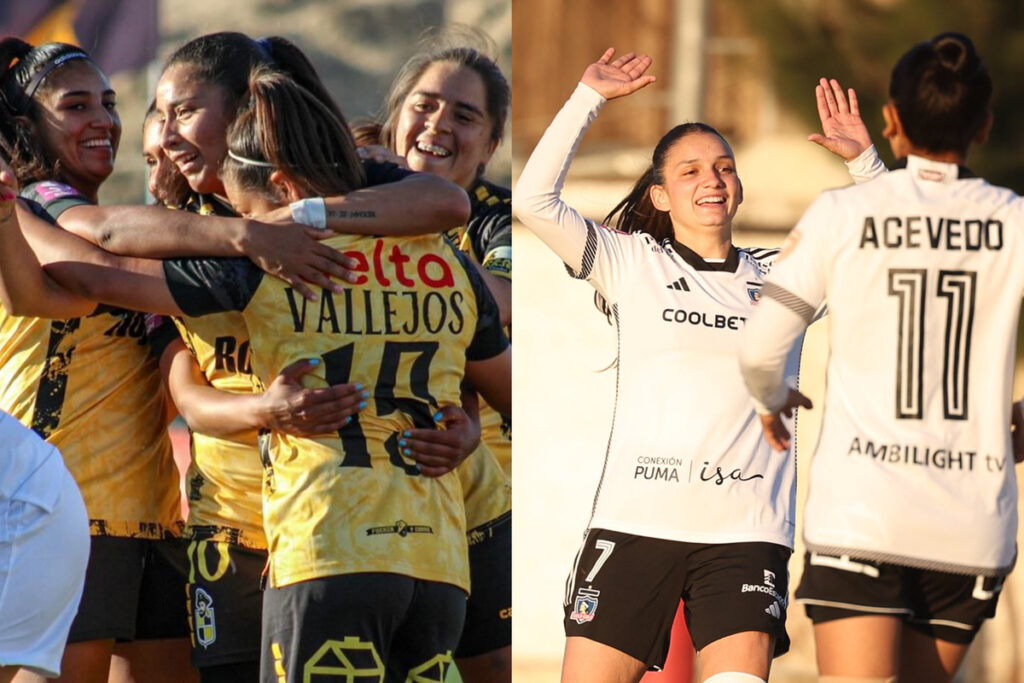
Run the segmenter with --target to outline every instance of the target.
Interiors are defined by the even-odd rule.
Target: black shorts
[[[898,616],[910,627],[930,637],[959,644],[969,645],[985,620],[994,616],[1004,577],[970,576],[850,558],[816,553],[805,553],[804,574],[794,597],[804,605],[809,618],[816,624],[839,619],[869,614]]]
[[[152,540],[106,536],[92,536],[82,599],[68,638],[69,643],[113,638],[119,641],[177,638],[188,637],[187,615],[182,608],[182,598],[185,594],[186,570],[185,540],[178,538]]]
[[[188,557],[190,566],[187,602],[192,647],[191,662],[197,668],[249,661],[258,662],[260,658],[260,636],[262,603],[261,578],[267,559],[267,552],[213,540],[191,540],[188,547]]]
[[[640,536],[593,528],[585,539],[568,586],[564,608],[566,636],[582,636],[619,650],[645,663],[649,669],[661,669],[668,653],[671,626],[681,598],[684,602],[684,614],[694,645],[698,651],[720,638],[745,631],[762,631],[776,638],[774,657],[789,650],[789,639],[785,629],[790,549],[770,543],[696,544]]]
[[[263,626],[260,680],[266,683],[299,683],[323,676],[332,680],[408,680],[443,683],[452,663],[452,654],[461,633],[465,614],[466,596],[462,590],[450,584],[419,580],[391,573],[364,573],[314,579],[279,588],[268,588],[264,593]]]
[[[469,559],[471,575],[471,593],[467,603],[465,624],[460,642],[455,652],[457,658],[473,657],[511,645],[512,639],[511,616],[512,601],[511,574],[512,542],[512,517],[509,513],[475,530],[484,534],[483,538],[469,546]]]

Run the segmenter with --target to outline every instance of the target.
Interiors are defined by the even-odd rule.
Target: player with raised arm
[[[946,32],[913,46],[892,69],[884,134],[898,160],[897,168],[860,185],[826,192],[814,202],[791,233],[763,292],[759,311],[747,324],[740,362],[769,440],[784,447],[790,435],[777,416],[795,397],[781,376],[781,359],[819,306],[827,303],[830,338],[824,417],[811,471],[804,525],[807,552],[803,577],[796,594],[813,622],[821,681],[951,681],[978,629],[995,611],[1001,585],[1016,558],[1017,496],[1010,425],[1015,332],[1024,285],[1024,202],[1012,191],[990,185],[963,166],[970,144],[984,142],[991,125],[991,79],[968,36]],[[848,102],[835,81],[818,86],[828,112],[857,118],[853,94]],[[865,149],[861,134],[846,158]]]
[[[602,225],[584,218],[561,199],[562,187],[578,143],[606,100],[629,95],[655,80],[646,72],[652,60],[631,53],[615,58],[611,49],[586,69],[575,92],[550,125],[523,170],[513,197],[513,208],[522,221],[565,262],[571,274],[594,286],[618,333],[614,425],[589,527],[569,580],[564,604],[566,643],[562,681],[632,682],[664,664],[670,628],[681,598],[705,681],[720,683],[767,681],[773,657],[786,652],[787,564],[793,545],[795,466],[791,453],[773,453],[761,434],[753,405],[734,362],[741,330],[757,304],[762,281],[775,256],[775,250],[738,248],[732,244],[732,221],[743,195],[732,150],[716,130],[699,122],[674,127],[657,143],[650,167]]]

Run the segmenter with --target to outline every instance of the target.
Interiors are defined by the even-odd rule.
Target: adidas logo
[[[672,289],[680,291],[691,291],[686,281],[685,277],[680,277],[678,280],[666,286],[667,289]]]
[[[774,601],[765,611],[766,613],[777,619],[781,618],[782,614],[781,610],[777,601]]]

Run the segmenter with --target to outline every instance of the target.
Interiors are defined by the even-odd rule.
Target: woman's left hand
[[[581,82],[595,90],[607,100],[628,95],[648,85],[656,80],[654,76],[645,74],[652,62],[650,57],[629,52],[612,61],[615,52],[614,48],[608,48],[596,62],[588,66],[581,78]]]
[[[860,115],[858,102],[855,91],[851,88],[846,94],[837,80],[821,78],[815,89],[817,108],[822,128],[822,134],[810,134],[808,140],[814,142],[847,161],[851,161],[872,145],[871,137]]]
[[[449,405],[441,409],[433,418],[445,429],[413,429],[404,431],[398,442],[403,455],[416,461],[423,475],[433,477],[441,476],[453,470],[460,464],[480,445],[480,424],[472,419],[463,409],[457,406]]]
[[[759,416],[761,421],[764,434],[767,441],[775,451],[787,451],[790,446],[790,433],[781,416],[791,417],[795,408],[812,408],[812,402],[805,396],[795,389],[790,389],[787,400],[781,409],[773,413]]]

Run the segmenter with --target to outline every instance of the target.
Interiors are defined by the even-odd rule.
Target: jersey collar
[[[695,270],[700,271],[711,271],[736,272],[739,264],[738,252],[735,246],[731,244],[726,259],[721,263],[708,262],[695,252],[673,238],[668,238],[663,242],[662,247],[670,248]]]
[[[940,182],[946,182],[961,179],[975,178],[978,176],[965,166],[936,161],[913,155],[899,159],[893,165],[893,170],[902,169],[907,169],[916,174],[936,174],[934,179]]]

